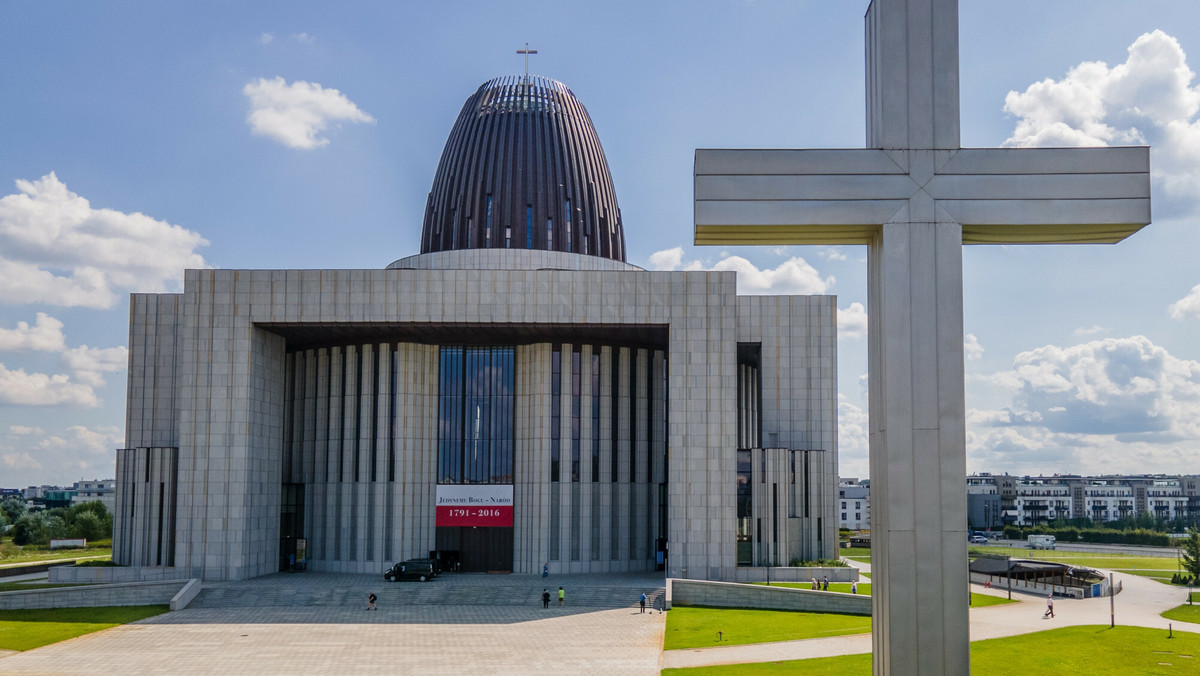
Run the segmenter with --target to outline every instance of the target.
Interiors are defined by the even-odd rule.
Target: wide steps
[[[448,584],[439,578],[423,583],[414,581],[388,582],[381,578],[376,582],[368,582],[352,587],[322,587],[318,588],[242,585],[205,587],[188,607],[195,608],[268,607],[306,607],[310,606],[343,607],[365,606],[367,594],[374,592],[381,605],[441,605],[500,606],[540,605],[542,589],[548,589],[552,596],[552,605],[557,605],[557,585],[531,586],[504,584]],[[664,587],[642,589],[625,586],[566,586],[566,605],[573,607],[604,608],[637,607],[638,595],[644,591],[650,600],[647,605],[652,608],[665,591]]]

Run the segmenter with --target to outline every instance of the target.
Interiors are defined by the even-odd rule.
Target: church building
[[[118,451],[113,559],[122,565],[175,567],[206,580],[239,580],[276,572],[298,559],[310,570],[377,574],[399,559],[433,556],[463,571],[593,573],[663,570],[667,576],[736,581],[740,569],[837,555],[836,305],[834,296],[738,296],[734,271],[646,271],[626,262],[626,236],[612,178],[590,116],[569,88],[554,80],[528,75],[491,79],[468,98],[449,135],[425,208],[419,254],[368,270],[186,270],[183,293],[132,295],[125,448]]]

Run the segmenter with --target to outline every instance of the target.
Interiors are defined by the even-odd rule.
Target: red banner
[[[436,511],[436,526],[488,526],[513,527],[513,506],[491,507],[459,506],[437,506]]]
[[[436,526],[513,527],[513,485],[438,485],[436,495]]]

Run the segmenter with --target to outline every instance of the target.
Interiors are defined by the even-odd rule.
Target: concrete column
[[[965,531],[966,508],[961,247],[961,228],[955,223],[888,223],[869,245],[869,288],[870,456],[873,514],[872,562],[875,674],[961,675],[969,672],[968,576]]]

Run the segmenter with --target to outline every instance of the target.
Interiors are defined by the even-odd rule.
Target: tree
[[[9,498],[0,503],[0,508],[5,514],[9,523],[14,523],[26,513],[26,507],[24,501],[17,498]]]
[[[1181,546],[1182,554],[1181,558],[1183,567],[1194,578],[1200,578],[1200,530],[1191,527],[1188,532],[1188,536],[1183,542]]]

